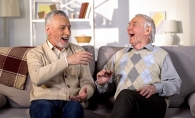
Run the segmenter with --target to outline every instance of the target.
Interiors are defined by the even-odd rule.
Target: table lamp
[[[166,33],[167,34],[165,38],[166,45],[173,45],[174,41],[174,33],[177,33],[178,32],[178,28],[177,21],[175,20],[165,20],[163,24],[163,26],[162,31]]]
[[[0,6],[0,17],[4,17],[4,45],[5,47],[7,43],[6,42],[6,34],[7,36],[6,31],[6,17],[16,17],[20,16],[20,13],[18,0],[1,0],[0,3],[1,3]]]

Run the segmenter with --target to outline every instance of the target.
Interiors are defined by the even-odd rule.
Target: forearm
[[[162,81],[158,83],[153,84],[156,88],[157,92],[157,94],[158,92],[160,96],[171,96],[175,94],[179,94],[180,90],[181,82],[179,79],[176,79],[170,82],[168,81]]]

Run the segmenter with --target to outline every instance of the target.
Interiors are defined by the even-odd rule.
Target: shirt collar
[[[50,40],[47,40],[47,43],[51,50],[53,50],[54,46],[48,41]]]
[[[53,50],[54,48],[58,49],[52,45],[48,39],[47,42],[47,43],[51,50]],[[62,50],[62,51],[66,49],[67,49],[69,44],[67,44],[67,46],[63,49]]]
[[[151,51],[153,51],[153,47],[154,48],[152,44],[153,43],[150,43],[148,44],[142,48],[143,49],[147,49]],[[132,46],[130,46],[128,51],[127,52],[131,51],[131,50],[135,48]],[[141,50],[141,49],[140,49],[140,50]]]
[[[145,48],[151,51],[153,51],[154,47],[151,42],[150,44],[149,42],[149,44],[145,46]]]

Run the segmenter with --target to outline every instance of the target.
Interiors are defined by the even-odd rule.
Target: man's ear
[[[150,26],[148,26],[145,30],[145,35],[149,35],[152,31],[152,27]]]
[[[45,30],[48,36],[49,35],[51,34],[51,31],[49,30],[51,30],[49,25],[46,25]]]

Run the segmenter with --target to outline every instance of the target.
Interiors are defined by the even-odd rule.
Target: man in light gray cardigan
[[[69,20],[67,16],[63,11],[59,10],[54,10],[47,14],[45,21],[45,29],[48,38],[46,42],[30,50],[27,55],[27,60],[29,72],[31,79],[33,88],[30,94],[30,100],[31,104],[30,109],[30,114],[31,118],[67,118],[83,118],[83,102],[89,99],[92,95],[94,93],[95,87],[93,79],[91,75],[88,63],[93,59],[91,54],[87,52],[80,46],[68,42],[71,34],[71,26]]]

